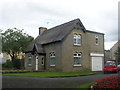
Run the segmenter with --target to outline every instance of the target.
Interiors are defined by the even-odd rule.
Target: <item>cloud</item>
[[[0,28],[5,30],[9,28],[13,28],[15,27],[26,30],[25,31],[25,32],[35,37],[38,35],[38,28],[42,26],[49,28],[53,27],[77,18],[80,18],[86,28],[86,29],[103,33],[105,33],[105,42],[113,42],[117,41],[118,37],[118,14],[117,12],[118,0],[1,0],[0,5],[0,23],[1,27]]]

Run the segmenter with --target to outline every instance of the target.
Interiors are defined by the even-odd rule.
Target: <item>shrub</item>
[[[103,79],[98,80],[92,84],[93,88],[97,88],[98,90],[101,89],[106,88],[110,88],[115,90],[119,89],[120,90],[120,76],[110,76],[112,77],[108,77]]]
[[[24,60],[18,59],[17,59],[13,61],[14,68],[19,69],[23,69],[24,67]]]
[[[9,59],[5,61],[7,62],[3,64],[2,67],[9,68],[13,68],[13,64],[11,60],[10,61]]]
[[[15,60],[11,61],[13,60],[6,60],[6,63],[2,64],[2,66],[3,68],[12,69],[10,68],[14,69],[12,68],[17,69],[24,69],[24,60],[17,59]]]

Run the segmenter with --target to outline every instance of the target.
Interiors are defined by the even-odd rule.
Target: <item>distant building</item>
[[[110,50],[105,50],[105,61],[107,61],[111,60]]]
[[[3,63],[1,64],[6,63],[6,60],[11,60],[11,59],[10,55],[9,55],[5,53],[0,53],[0,63]],[[17,55],[18,60],[19,59],[23,59],[25,56],[25,54],[23,53],[21,53]]]
[[[6,58],[7,60],[6,56],[5,58],[3,53],[0,53],[0,64],[6,63]]]
[[[112,48],[110,50],[110,55],[112,60],[116,60],[116,58],[115,54],[116,50],[118,50],[119,45],[120,47],[120,39],[118,42],[114,44]]]

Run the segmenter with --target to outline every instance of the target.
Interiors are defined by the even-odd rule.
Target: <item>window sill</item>
[[[72,66],[78,67],[79,66],[83,66],[80,64],[78,65],[74,65]]]
[[[95,44],[98,45],[100,44]]]
[[[49,65],[53,67],[57,65]]]
[[[75,46],[81,46],[81,44],[72,44]]]
[[[32,66],[32,64],[28,64],[28,66]]]

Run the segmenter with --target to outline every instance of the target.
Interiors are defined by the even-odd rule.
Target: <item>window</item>
[[[42,65],[44,65],[44,57],[42,57]]]
[[[95,41],[96,45],[99,45],[99,40],[98,36],[95,36]]]
[[[74,45],[81,45],[81,35],[79,34],[74,34],[73,41],[74,39]]]
[[[55,54],[56,53],[52,52],[50,54],[50,66],[55,66],[56,62],[55,58]]]
[[[74,53],[73,58],[74,56],[74,66],[81,66],[81,53]]]
[[[28,65],[32,65],[32,55],[30,55],[32,54],[28,55]]]

